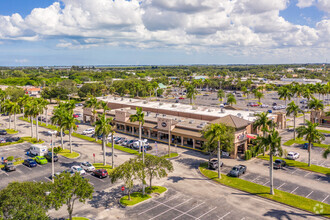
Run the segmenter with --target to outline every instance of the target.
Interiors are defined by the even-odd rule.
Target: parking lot
[[[330,204],[330,193],[325,193],[322,191],[317,190],[295,184],[288,181],[282,180],[283,179],[274,178],[274,188],[280,190],[284,191],[301,196],[315,200],[329,204]],[[330,177],[328,176],[306,171],[292,167],[285,167],[279,170],[274,170],[274,174],[281,172],[288,172],[292,175],[302,176],[319,181],[327,183],[330,183]],[[249,172],[248,169],[245,174],[239,177],[242,179],[262,185],[269,186],[269,176],[264,176],[257,173]],[[232,167],[224,166],[222,168],[222,172],[226,174],[230,172],[231,168]],[[268,166],[268,162],[260,160],[254,161],[262,166]]]
[[[200,200],[188,196],[169,188],[165,195],[158,198],[154,198],[146,203],[143,203],[135,207],[129,208],[127,212],[127,216],[131,219],[142,219],[151,220],[155,219],[160,220],[166,220],[170,219],[173,220],[196,219],[204,220],[213,219],[219,219],[223,220],[230,219],[258,219],[254,216],[247,216],[247,213],[236,212],[234,207],[230,205],[223,203],[221,196],[216,200]]]

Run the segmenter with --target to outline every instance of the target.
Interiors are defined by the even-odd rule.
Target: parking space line
[[[312,191],[305,197],[307,198],[314,192]]]
[[[196,219],[199,219],[212,211],[218,207],[216,207],[212,209],[203,214]]]
[[[323,201],[322,199],[322,204],[329,196],[328,194]]]
[[[294,174],[298,169],[296,169],[290,174]]]
[[[306,177],[308,175],[312,173],[310,172],[309,172],[303,176]]]
[[[291,190],[291,194],[299,188],[300,187],[296,187],[292,192]]]
[[[259,178],[261,176],[257,176],[256,178],[251,181],[252,182],[253,182]]]
[[[183,213],[183,212],[177,209],[174,208],[177,207],[191,200],[192,198],[189,199],[173,207],[169,206],[165,204],[162,204],[168,207],[169,209],[149,219],[150,220],[155,218],[173,209],[174,210],[178,211],[182,213]],[[195,217],[188,214],[185,214],[190,216],[194,218],[195,218]],[[157,200],[156,202],[158,202]],[[159,203],[161,203],[160,201]]]
[[[48,181],[52,181],[53,180],[49,180],[51,179],[47,177],[43,177]]]
[[[183,215],[184,215],[192,210],[205,203],[204,201],[203,203],[201,203],[192,208],[178,216],[171,220],[174,220],[182,216]]]
[[[283,183],[276,189],[280,189],[284,184],[285,186],[285,183]]]
[[[263,184],[261,185],[265,185],[269,183],[271,181],[268,181]]]
[[[157,205],[142,212],[137,215],[140,215],[144,213],[157,207],[163,204],[159,204]],[[165,202],[167,202],[172,200],[178,197],[180,195],[176,195],[174,196],[170,199]]]
[[[8,173],[4,171],[3,173],[8,176],[10,175]]]
[[[223,220],[224,218],[225,217],[231,213],[232,212],[229,212],[227,213],[223,216],[220,218],[219,219],[219,220]]]

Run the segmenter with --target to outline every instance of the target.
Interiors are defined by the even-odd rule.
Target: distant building
[[[41,88],[33,87],[26,87],[28,88],[24,88],[24,89],[27,95],[28,94],[30,96],[37,96],[39,97],[41,92]]]

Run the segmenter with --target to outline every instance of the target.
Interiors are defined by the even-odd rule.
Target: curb
[[[270,202],[278,204],[289,207],[306,212],[314,215],[320,218],[326,219],[330,219],[330,217],[328,217],[316,214],[312,212],[296,207],[283,203],[267,198],[259,196],[259,195],[254,194],[238,189],[221,183],[217,181],[213,180],[201,173],[200,168],[201,167],[198,167],[198,171],[200,175],[206,178],[211,181],[226,187],[246,193],[252,196],[256,196],[256,197],[270,201]]]

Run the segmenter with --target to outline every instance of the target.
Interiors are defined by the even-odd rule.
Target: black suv
[[[49,161],[47,162],[51,162],[52,158],[52,154],[53,153],[49,152],[45,155],[43,156]],[[58,161],[58,157],[54,152],[54,162],[57,162]]]
[[[214,170],[218,168],[218,160],[216,159],[211,159],[208,163],[208,168],[210,169],[214,169]],[[221,160],[220,162],[220,167],[224,166],[223,165],[223,163]]]
[[[7,131],[5,130],[0,130],[0,135],[7,135]]]
[[[274,168],[275,169],[280,169],[286,166],[286,162],[285,161],[280,159],[276,159],[274,163],[273,162]]]

